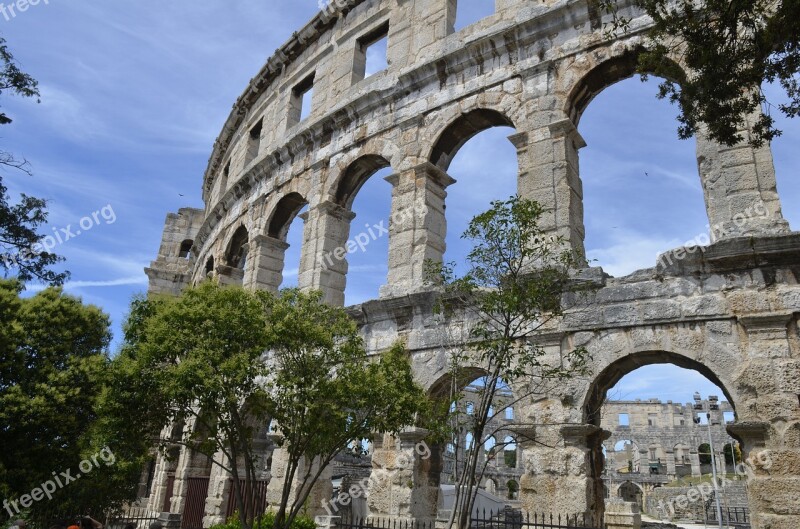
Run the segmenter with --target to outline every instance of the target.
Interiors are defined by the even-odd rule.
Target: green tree
[[[449,419],[456,440],[464,430],[470,433],[475,447],[484,447],[487,440],[508,426],[490,427],[491,418],[504,414],[507,408],[585,371],[588,355],[584,348],[578,348],[558,358],[548,355],[534,338],[563,313],[564,295],[582,288],[570,278],[580,263],[571,252],[564,250],[563,240],[546,235],[540,226],[543,209],[538,203],[518,197],[493,202],[489,210],[473,218],[462,237],[472,241],[473,247],[467,258],[469,269],[462,277],[456,277],[453,264],[429,263],[429,276],[434,286],[439,286],[441,314],[450,320],[465,322],[464,335],[469,337],[469,347],[454,346],[451,361],[453,385],[450,400],[459,400],[465,379],[475,375],[465,372],[465,367],[479,365],[485,374],[474,388],[480,398],[470,413],[463,414],[457,405]],[[464,451],[463,470],[457,478],[456,495],[449,525],[467,529],[479,484],[487,466],[480,464],[479,449]],[[512,443],[496,444],[499,451],[519,441],[513,438]],[[499,394],[507,395],[514,388],[513,398],[498,398]]]
[[[21,282],[14,280],[0,280],[0,426],[0,496],[17,502],[17,507],[4,512],[10,517],[17,508],[30,507],[32,513],[64,509],[68,511],[87,505],[81,503],[84,490],[79,480],[57,491],[51,501],[39,501],[30,506],[18,503],[21,497],[62,471],[70,470],[74,476],[79,470],[79,464],[93,449],[90,437],[91,428],[96,418],[95,407],[97,397],[101,391],[104,373],[108,362],[107,349],[110,341],[109,318],[96,307],[83,305],[79,299],[64,294],[60,288],[51,287],[29,298],[20,298]]]
[[[368,358],[355,324],[342,309],[323,305],[320,293],[304,294],[296,290],[287,290],[278,298],[273,299],[269,312],[269,327],[273,337],[268,363],[273,374],[268,384],[272,396],[268,405],[269,413],[277,425],[278,443],[288,452],[282,497],[275,518],[275,528],[288,528],[301,511],[318,477],[339,453],[365,438],[386,433],[398,433],[402,428],[413,424],[417,415],[426,411],[424,393],[413,380],[410,363],[403,346],[398,344],[382,354],[376,362]],[[293,482],[296,486],[295,498],[290,497]]]
[[[251,527],[253,502],[245,496],[257,479],[252,442],[258,426],[267,423],[265,404],[269,396],[260,380],[269,374],[261,358],[269,344],[263,297],[246,291],[205,283],[175,298],[161,297],[135,299],[124,329],[124,344],[112,367],[111,383],[102,403],[103,430],[124,439],[132,431],[140,431],[141,442],[130,446],[132,454],[146,455],[151,446],[158,445],[165,450],[171,446],[181,445],[207,456],[231,475],[237,505],[245,527]],[[180,427],[166,430],[175,434],[166,434],[162,431],[172,424]]]
[[[743,140],[741,131],[746,129],[746,117],[763,111],[753,128],[752,143],[759,145],[780,135],[771,111],[774,107],[767,99],[761,87],[768,83],[778,83],[786,97],[787,102],[777,105],[777,110],[789,118],[795,118],[800,110],[800,26],[800,0],[707,0],[700,2],[689,0],[633,0],[633,5],[651,17],[654,25],[639,61],[639,71],[644,75],[652,73],[665,79],[660,86],[659,96],[679,105],[679,137],[686,138],[693,136],[704,124],[711,139],[730,146]],[[629,30],[632,15],[622,9],[631,2],[616,0],[598,0],[603,7],[614,15],[611,31],[624,33]],[[671,59],[678,55],[690,70],[683,73]]]
[[[288,453],[284,493],[275,515],[275,527],[290,528],[321,472],[340,451],[374,432],[394,431],[412,422],[420,407],[419,390],[411,380],[410,367],[400,347],[392,350],[374,363],[367,356],[355,325],[343,309],[323,305],[320,294],[286,290],[280,296],[225,287],[209,282],[186,291],[178,298],[136,299],[125,328],[124,346],[114,365],[112,390],[106,395],[107,429],[125,431],[133,427],[156,437],[163,448],[180,444],[208,457],[230,474],[242,527],[252,528],[255,516],[253,499],[257,454],[252,440],[268,428]],[[315,463],[306,465],[304,475],[298,475],[302,460]],[[166,430],[176,433],[158,436],[169,425],[186,425]],[[293,483],[297,484],[295,498],[290,497]]]
[[[0,175],[0,265],[6,275],[13,272],[20,281],[25,282],[35,279],[55,285],[61,284],[67,279],[69,274],[65,272],[58,273],[49,269],[63,259],[46,250],[42,244],[43,236],[37,233],[37,229],[47,222],[46,201],[22,193],[18,204],[13,204]],[[4,39],[0,36],[0,94],[7,92],[24,97],[39,97],[38,85],[35,79],[20,70]],[[0,148],[0,167],[17,170],[29,176],[31,175],[28,162],[17,158],[10,152]],[[9,124],[13,120],[4,112],[0,112],[0,125]]]

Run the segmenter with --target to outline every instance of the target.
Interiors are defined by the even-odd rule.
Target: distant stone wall
[[[699,486],[689,487],[663,487],[657,488],[647,494],[644,503],[644,512],[650,516],[664,520],[703,520],[705,504],[714,500],[714,494],[711,483],[705,483]],[[744,481],[725,484],[721,491],[722,507],[748,507],[746,487]]]

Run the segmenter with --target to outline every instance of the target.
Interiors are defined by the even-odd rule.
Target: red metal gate
[[[203,526],[203,519],[205,512],[206,499],[208,494],[209,482],[209,477],[195,477],[186,479],[186,499],[183,511],[181,525],[182,529],[201,529]]]
[[[240,480],[240,487],[242,488],[246,501],[253,502],[251,498],[255,498],[255,503],[254,512],[257,517],[266,511],[267,501],[266,503],[268,481],[257,481],[254,485],[255,493],[253,496],[248,492],[252,489],[246,489],[244,480]],[[233,480],[229,480],[229,491],[226,513],[226,519],[230,518],[231,515],[238,510],[236,499],[233,489]]]

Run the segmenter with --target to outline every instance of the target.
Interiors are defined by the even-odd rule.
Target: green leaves
[[[383,432],[396,432],[413,421],[426,404],[422,390],[414,383],[404,347],[397,345],[379,359],[368,358],[356,325],[343,309],[323,304],[320,292],[305,293],[293,288],[276,295],[223,287],[209,282],[188,290],[178,298],[135,299],[125,327],[125,344],[114,366],[114,391],[107,394],[108,424],[127,429],[131,422],[123,423],[133,409],[136,428],[154,435],[173,422],[188,425],[180,438],[161,439],[163,447],[180,443],[213,458],[233,476],[234,488],[238,488],[238,476],[249,482],[255,479],[252,441],[257,432],[271,426],[277,442],[290,453],[285,488],[290,491],[293,479],[300,479],[299,496],[291,505],[286,494],[276,514],[279,526],[291,525],[318,474],[295,475],[303,459],[320,461],[322,468],[351,443]],[[244,526],[251,525],[253,512],[246,512],[247,501],[239,505]],[[219,460],[219,453],[225,454],[227,462]]]
[[[768,0],[709,0],[699,3],[689,0],[639,0],[635,3],[652,18],[654,26],[650,33],[651,41],[639,56],[638,70],[642,75],[653,74],[665,79],[660,86],[659,96],[679,105],[679,137],[686,138],[693,136],[703,125],[712,139],[729,146],[745,140],[742,132],[752,126],[751,144],[758,146],[780,135],[771,112],[776,109],[791,118],[796,117],[800,108],[800,86],[797,81],[800,70],[800,0],[776,2]],[[605,10],[615,15],[611,33],[629,31],[630,18],[618,14],[616,0],[605,0],[600,3]],[[776,106],[767,100],[762,90],[764,83],[779,83],[788,101]],[[675,61],[676,57],[690,69],[685,73]],[[749,122],[748,116],[755,116],[755,122]]]
[[[107,349],[110,341],[109,318],[96,307],[83,305],[79,299],[62,293],[61,288],[49,288],[30,298],[20,299],[21,284],[17,281],[0,280],[0,425],[0,446],[4,446],[0,458],[0,489],[7,498],[17,498],[52,477],[52,473],[77,468],[78,464],[92,449],[92,428],[97,419],[96,404],[102,390],[108,364]],[[57,505],[75,509],[82,493],[81,484],[56,495],[55,503],[34,505],[34,509],[54,509]],[[95,489],[94,493],[98,500],[102,493]]]

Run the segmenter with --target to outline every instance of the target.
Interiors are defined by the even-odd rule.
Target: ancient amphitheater
[[[205,209],[183,209],[168,216],[158,257],[147,270],[151,292],[174,293],[209,276],[250,288],[275,289],[281,285],[287,230],[301,208],[306,207],[299,285],[322,290],[329,303],[341,304],[348,275],[347,252],[353,201],[363,183],[379,169],[392,168],[392,221],[389,227],[388,277],[378,299],[351,308],[372,351],[378,353],[400,337],[409,344],[419,382],[434,392],[448,375],[439,321],[431,317],[431,295],[423,290],[423,260],[441,258],[444,249],[449,162],[468,139],[487,128],[504,124],[517,130],[510,138],[519,156],[518,193],[547,207],[546,227],[582,254],[584,233],[579,151],[585,145],[576,128],[584,111],[598,92],[633,73],[636,52],[649,21],[633,12],[631,32],[617,39],[604,38],[602,14],[587,0],[496,0],[496,14],[455,33],[456,0],[336,0],[276,51],[239,97],[215,145],[202,183]],[[741,445],[745,458],[758,454],[747,484],[754,528],[793,529],[800,527],[800,285],[800,236],[783,220],[770,149],[744,145],[728,148],[697,138],[698,174],[715,240],[708,248],[670,251],[650,268],[623,278],[610,278],[599,268],[587,267],[582,276],[598,288],[541,337],[551,354],[583,344],[593,353],[593,376],[561,387],[547,398],[518,407],[517,413],[537,418],[536,438],[558,450],[535,443],[521,443],[519,502],[531,512],[603,512],[603,432],[597,412],[608,389],[627,373],[642,365],[669,362],[701,372],[723,389],[737,416],[728,429]],[[408,431],[399,439],[376,439],[372,463],[382,478],[372,481],[367,503],[371,514],[407,520],[435,520],[441,461],[416,459],[412,469],[393,467],[399,455],[414,456],[413,442],[425,432]],[[148,502],[153,509],[181,512],[191,497],[194,477],[207,477],[203,511],[206,524],[219,520],[228,496],[225,478],[183,452],[173,463],[161,457],[154,468]],[[387,35],[389,69],[364,79],[365,47]],[[274,450],[264,465],[264,480],[281,464],[281,450]],[[301,121],[303,96],[313,87],[310,115]]]

